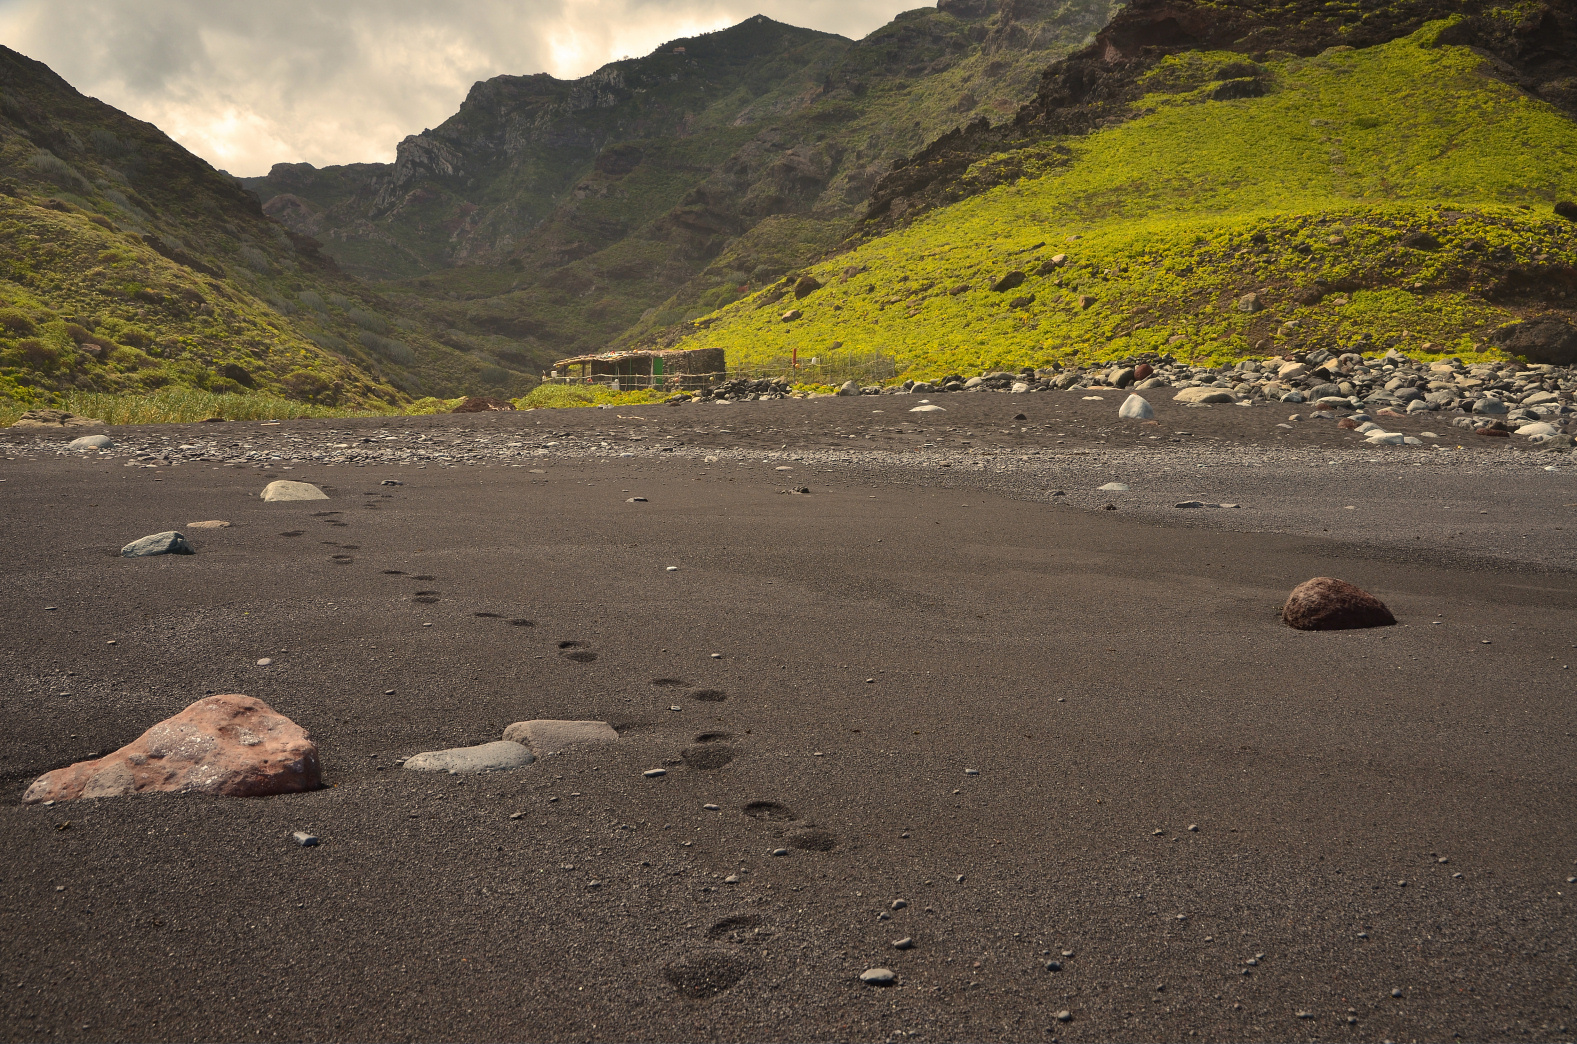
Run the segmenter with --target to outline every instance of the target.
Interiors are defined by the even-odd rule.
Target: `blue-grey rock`
[[[171,554],[190,555],[196,552],[181,533],[174,531],[166,531],[141,538],[123,547],[120,552],[121,557],[144,557]]]

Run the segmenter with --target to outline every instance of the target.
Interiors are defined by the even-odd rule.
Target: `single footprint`
[[[500,618],[500,614],[489,612],[476,612],[472,615],[479,618]]]
[[[787,839],[788,846],[795,849],[807,851],[826,852],[834,850],[839,842],[837,836],[826,830],[811,829],[792,835]]]
[[[585,647],[585,643],[573,640],[566,640],[558,643],[560,655],[573,662],[582,663],[594,662],[597,658],[597,654]]]
[[[425,604],[432,604],[439,601],[439,596],[438,592],[430,591],[418,591],[413,598],[414,602]]]
[[[796,820],[797,816],[787,807],[777,802],[762,800],[748,802],[743,807],[742,811],[748,816],[755,819],[776,822],[788,822]]]
[[[343,527],[348,526],[348,523],[334,519],[328,519],[327,522],[330,526]]]
[[[688,683],[678,679],[664,677],[651,680],[651,684],[656,687],[688,687]]]
[[[721,919],[707,929],[707,937],[712,940],[728,939],[735,942],[745,941],[768,934],[758,930],[763,922],[763,917],[755,914],[741,914]]]
[[[692,699],[703,702],[723,702],[728,698],[726,693],[719,690],[709,689],[702,689],[689,694]]]
[[[724,741],[732,738],[732,734],[727,732],[717,731],[698,733],[694,738],[693,742],[698,743],[708,743]]]
[[[285,531],[278,534],[283,537],[297,537],[303,535],[303,531],[296,530],[294,531]]]
[[[535,627],[535,622],[531,620],[522,618],[510,619],[509,623],[514,626],[529,627]]]
[[[681,754],[684,765],[689,769],[699,771],[707,771],[719,769],[730,763],[735,757],[732,748],[722,744],[707,744],[684,748]]]
[[[410,578],[414,580],[425,581],[432,581],[436,579],[436,576],[426,575],[414,575]]]
[[[751,969],[751,964],[742,957],[727,953],[707,952],[689,956],[665,965],[662,970],[664,978],[680,993],[695,998],[711,997],[724,992],[742,980]]]
[[[336,555],[330,556],[330,560],[340,564],[351,564],[354,560],[353,556],[344,554],[338,554]]]
[[[391,575],[395,576],[402,575],[406,575],[403,571],[397,570],[386,570],[382,571],[384,575]]]

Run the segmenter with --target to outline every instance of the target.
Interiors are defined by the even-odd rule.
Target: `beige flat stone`
[[[503,739],[528,745],[539,755],[572,747],[611,744],[619,739],[616,732],[607,722],[539,719],[514,723],[505,730]]]
[[[1227,403],[1236,401],[1236,396],[1228,390],[1211,387],[1192,387],[1181,389],[1174,397],[1174,401],[1189,403]]]
[[[233,524],[228,521],[220,520],[209,520],[205,521],[196,521],[188,523],[187,528],[228,528]]]
[[[325,500],[330,498],[321,490],[311,483],[288,480],[276,480],[267,485],[261,495],[262,499],[268,502],[284,502]]]

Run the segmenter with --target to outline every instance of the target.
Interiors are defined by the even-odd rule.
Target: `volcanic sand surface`
[[[1574,575],[1515,550],[1531,525],[1566,547],[1570,473],[1441,471],[1416,481],[1473,515],[1503,487],[1528,491],[1529,515],[1497,516],[1507,555],[1402,547],[1412,518],[1386,516],[1406,454],[1373,466],[1261,468],[1261,503],[1192,526],[1144,511],[1010,495],[1011,475],[807,463],[708,463],[684,451],[669,458],[555,457],[528,468],[134,469],[78,458],[9,461],[0,488],[4,762],[0,1024],[7,1039],[833,1039],[1391,1038],[1569,1037],[1577,834],[1571,786]],[[21,807],[20,792],[41,772],[120,745],[209,691],[256,695],[313,732],[329,788],[263,800],[158,797]],[[493,739],[528,718],[607,719],[621,731],[618,745],[546,757],[518,772],[468,777],[400,771],[400,757]],[[1297,633],[1276,617],[1290,587],[1314,575],[1339,575],[1381,596],[1401,622],[1373,632]],[[235,525],[194,534],[195,557],[118,560],[125,540],[206,517]],[[1306,510],[1357,503],[1378,539],[1332,538]],[[262,504],[256,492],[275,476],[331,486],[331,502]],[[875,965],[898,973],[885,990],[857,981]]]

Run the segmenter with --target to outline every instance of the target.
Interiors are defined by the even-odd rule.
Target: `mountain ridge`
[[[801,30],[758,16],[722,32],[672,41],[646,57],[612,63],[576,82],[541,76],[482,80],[452,119],[404,142],[395,165],[315,169],[281,165],[261,179],[244,179],[270,212],[297,230],[320,237],[340,263],[447,325],[521,339],[521,354],[540,359],[627,342],[813,259],[846,238],[886,165],[977,110],[1007,116],[1029,97],[1047,59],[1080,44],[1106,22],[1108,0],[946,0],[938,7],[906,12],[860,41]],[[518,146],[532,134],[569,146],[534,185],[509,170],[490,180],[475,173],[478,163],[496,172],[510,141]],[[579,90],[580,107],[554,113],[534,108],[527,127],[509,95],[524,86],[561,97]],[[741,35],[780,64],[757,61],[748,78],[728,71]],[[497,96],[508,103],[483,134],[478,111]],[[698,71],[717,88],[711,98],[683,78]],[[676,131],[666,138],[649,135],[654,120]]]

